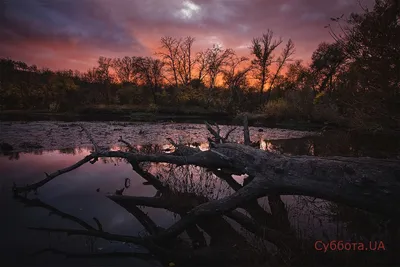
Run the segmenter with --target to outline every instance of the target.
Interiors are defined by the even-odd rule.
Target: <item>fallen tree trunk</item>
[[[277,208],[282,204],[278,199],[278,195],[304,195],[336,202],[378,213],[395,218],[400,215],[400,207],[396,204],[400,202],[400,163],[396,160],[388,160],[364,158],[329,157],[325,158],[306,156],[290,156],[275,154],[245,145],[233,143],[224,143],[228,137],[220,138],[219,131],[210,131],[219,143],[210,142],[210,148],[207,152],[178,145],[178,153],[168,154],[163,153],[153,154],[146,154],[131,150],[131,152],[102,150],[94,144],[95,151],[77,163],[69,167],[51,174],[46,174],[46,178],[34,184],[22,187],[14,187],[14,194],[34,191],[62,174],[77,168],[88,162],[95,163],[99,157],[116,157],[126,159],[139,174],[162,193],[168,192],[167,188],[155,177],[148,173],[141,170],[138,164],[144,162],[160,162],[178,165],[194,165],[206,168],[212,171],[230,184],[235,191],[232,195],[197,205],[190,204],[182,210],[175,210],[181,215],[181,219],[167,229],[159,229],[153,224],[150,230],[151,236],[143,238],[129,238],[134,242],[145,244],[159,244],[180,234],[202,224],[207,228],[204,218],[224,215],[237,220],[241,225],[245,225],[253,232],[259,232],[263,230],[246,217],[244,217],[234,211],[238,207],[250,208],[255,214],[260,212],[259,208],[255,206],[256,200],[264,196],[270,196],[276,200]],[[129,200],[122,197],[111,197],[112,200],[127,208],[130,204],[134,205],[132,212],[137,214],[136,205],[156,206],[171,209],[170,203],[157,201],[149,198],[138,197]],[[248,174],[253,179],[243,185],[237,184],[229,179],[229,174]],[[271,230],[270,234],[277,244],[281,235]],[[248,130],[245,129],[245,143],[248,144]],[[141,214],[143,221],[149,221]],[[98,236],[104,235],[98,232],[94,232]],[[109,235],[110,239],[116,236]]]
[[[396,205],[400,200],[400,161],[365,158],[353,158],[337,157],[323,158],[307,156],[288,156],[275,154],[239,144],[215,144],[211,150],[202,152],[187,156],[174,156],[164,154],[158,155],[147,155],[138,153],[118,151],[104,151],[94,152],[85,158],[85,162],[101,157],[118,157],[137,162],[163,162],[181,165],[190,164],[208,168],[232,168],[255,177],[251,182],[229,197],[217,201],[211,206],[215,211],[206,209],[201,205],[192,214],[200,214],[219,213],[223,211],[229,211],[236,208],[244,201],[250,201],[270,194],[310,196],[341,203],[390,216],[400,215],[400,206]],[[14,189],[16,193],[36,189],[46,183],[41,181],[36,184]],[[47,183],[65,171],[58,171],[57,173],[50,175],[45,179]]]

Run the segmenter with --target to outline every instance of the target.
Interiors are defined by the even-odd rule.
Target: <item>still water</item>
[[[52,143],[43,134],[44,129],[34,125],[10,124],[2,127],[1,141],[9,141],[15,147],[19,147],[19,151],[4,153],[0,157],[0,174],[2,218],[0,225],[1,247],[0,255],[1,261],[10,265],[64,265],[141,266],[157,266],[157,262],[150,262],[133,258],[74,259],[44,251],[50,248],[74,253],[87,254],[99,252],[116,252],[143,251],[140,247],[86,237],[68,236],[64,234],[49,234],[28,229],[28,227],[78,228],[77,224],[51,213],[48,209],[19,201],[12,197],[11,188],[14,183],[21,185],[33,183],[45,177],[44,171],[50,173],[71,165],[90,153],[90,147],[77,140],[69,140],[65,133],[68,129],[64,124],[62,133],[66,138],[52,137],[59,142]],[[95,218],[101,222],[104,230],[115,234],[134,235],[142,235],[145,231],[138,220],[121,207],[110,200],[106,196],[125,186],[126,177],[130,179],[130,186],[124,189],[124,195],[145,196],[153,196],[158,192],[151,186],[143,184],[144,180],[125,162],[112,159],[105,159],[93,164],[87,164],[73,171],[60,176],[40,189],[38,197],[42,203],[50,205],[58,210],[76,216],[96,228]],[[292,228],[296,230],[299,236],[314,240],[337,240],[351,237],[366,240],[387,238],[388,233],[383,219],[363,212],[323,201],[297,196],[282,196]],[[304,155],[327,156],[333,155],[354,156],[366,156],[384,158],[399,158],[400,144],[397,138],[368,137],[356,136],[346,133],[330,133],[318,134],[293,131],[274,129],[252,129],[252,140],[262,149],[292,155]],[[140,148],[152,151],[166,148],[165,138],[172,136],[176,137],[185,135],[195,145],[205,149],[204,136],[198,134],[203,125],[175,125],[173,130],[164,124],[148,127],[140,126],[141,134],[137,131],[135,144]],[[182,190],[199,190],[209,198],[219,198],[232,192],[228,186],[214,177],[202,178],[202,174],[191,169],[194,174],[187,183],[174,182],[176,187]],[[165,228],[177,220],[176,215],[162,209],[142,208],[158,225]],[[107,128],[112,136],[105,136],[106,144],[113,149],[119,148],[115,142],[118,131]],[[24,149],[17,145],[25,140],[41,144],[42,149]],[[51,149],[51,146],[65,147],[72,141],[80,146],[61,149]],[[153,164],[150,168],[153,172],[162,172],[162,166]],[[268,201],[264,198],[258,201],[265,209],[269,211]],[[157,137],[146,137],[143,132],[157,132]],[[368,257],[362,257],[365,264],[371,263]],[[188,179],[185,175],[178,176],[178,180]],[[235,177],[239,183],[243,182],[242,177]],[[126,133],[132,134],[133,130],[125,129]],[[104,127],[92,123],[91,127]],[[25,132],[21,132],[21,127],[26,127]],[[11,127],[17,130],[12,134]]]

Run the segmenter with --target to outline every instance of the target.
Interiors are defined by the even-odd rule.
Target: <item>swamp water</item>
[[[0,175],[2,218],[0,225],[1,246],[0,261],[12,265],[127,266],[157,266],[159,263],[133,258],[69,258],[49,251],[66,251],[72,254],[81,254],[144,251],[140,247],[88,237],[68,236],[64,234],[46,233],[31,230],[27,227],[71,228],[78,229],[77,224],[62,218],[37,203],[27,203],[13,198],[11,188],[14,182],[18,185],[29,184],[44,179],[44,172],[50,173],[71,165],[90,153],[91,145],[84,132],[80,132],[79,123],[51,122],[0,122],[0,142],[5,142],[13,146],[13,151],[5,152],[0,156]],[[124,209],[107,198],[106,195],[126,186],[126,177],[131,183],[124,190],[123,195],[144,196],[153,197],[157,192],[152,186],[143,184],[144,180],[132,170],[131,166],[122,160],[105,158],[94,164],[86,164],[75,170],[58,177],[40,189],[38,197],[42,203],[77,217],[95,227],[95,218],[101,222],[103,229],[111,233],[127,235],[145,235],[145,230],[138,220]],[[282,196],[292,228],[302,237],[312,240],[384,240],[390,236],[387,230],[386,221],[376,216],[321,200],[298,196]],[[384,158],[399,158],[400,144],[398,139],[362,137],[340,132],[321,133],[250,127],[251,138],[261,149],[292,155],[337,156],[364,156]],[[83,124],[100,146],[118,150],[120,146],[117,141],[121,136],[142,151],[152,152],[171,148],[166,138],[207,149],[207,138],[209,134],[203,124],[141,123],[84,122]],[[201,194],[211,198],[220,198],[233,192],[228,185],[214,176],[207,174],[196,168],[178,168],[172,172],[165,164],[150,164],[147,168],[153,173],[161,173],[165,182],[174,186],[178,191]],[[179,219],[176,215],[162,209],[142,208],[159,226],[166,228]],[[350,258],[364,265],[377,260],[375,264],[382,262],[380,258],[388,257],[350,251],[354,254]],[[242,142],[242,128],[238,127],[230,136],[233,141]],[[266,197],[258,200],[266,210],[270,209]],[[223,134],[232,127],[220,126]],[[243,177],[234,177],[239,183],[243,183]]]

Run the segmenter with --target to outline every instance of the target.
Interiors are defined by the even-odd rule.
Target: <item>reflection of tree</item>
[[[76,155],[76,149],[74,148],[62,148],[64,149],[59,149],[59,153],[63,154],[67,154]]]
[[[363,240],[373,240],[378,236],[382,236],[386,231],[389,220],[375,214],[373,214],[360,210],[352,208],[342,205],[338,205],[334,203],[329,203],[329,209],[331,213],[331,220],[340,220],[345,224],[347,229],[351,232],[354,239]]]
[[[98,220],[94,220],[98,227],[84,230],[68,229],[34,228],[35,230],[98,237],[105,239],[138,244],[145,247],[165,264],[171,261],[184,265],[213,263],[236,264],[241,263],[252,264],[261,263],[267,257],[279,264],[303,264],[315,261],[322,256],[326,259],[329,255],[316,254],[312,244],[313,240],[300,240],[295,234],[289,221],[287,209],[279,194],[297,194],[323,198],[344,203],[355,201],[352,205],[375,210],[382,209],[385,214],[399,212],[396,208],[387,207],[384,200],[391,200],[386,192],[397,186],[393,181],[393,171],[399,170],[397,165],[391,161],[383,161],[375,160],[373,167],[371,159],[340,158],[292,157],[261,151],[250,146],[224,142],[217,128],[209,131],[215,138],[209,138],[209,150],[205,151],[169,140],[175,148],[173,153],[161,153],[161,146],[147,145],[136,147],[121,139],[127,147],[126,151],[107,151],[98,147],[88,131],[86,131],[95,148],[93,152],[78,162],[71,166],[48,175],[45,179],[25,187],[14,187],[14,194],[33,191],[60,175],[71,171],[89,162],[93,164],[100,158],[119,158],[127,161],[138,174],[157,190],[155,197],[122,196],[123,190],[117,190],[116,194],[107,197],[121,206],[137,218],[149,235],[139,237],[118,235],[106,232]],[[165,209],[182,218],[167,229],[162,229],[140,208],[141,206]],[[374,183],[381,189],[372,188],[366,185],[360,189],[355,173],[363,171],[373,173],[377,171],[376,164],[380,167]],[[244,236],[243,232],[249,232],[255,237],[273,244],[278,254],[268,249],[260,253],[249,239]],[[270,213],[260,206],[256,199],[268,195]],[[246,175],[243,185],[238,183],[232,175]],[[249,131],[245,122],[245,144],[250,144]],[[180,236],[184,231],[189,237],[191,242],[182,241]],[[364,197],[366,192],[373,193],[373,199]],[[220,179],[223,186],[216,186],[215,182]],[[356,177],[352,179],[343,179],[343,175]],[[390,187],[385,186],[384,181],[391,182]],[[380,200],[376,206],[369,206],[376,202],[376,198]],[[244,231],[238,231],[237,224],[242,227]],[[223,187],[227,187],[227,192],[220,191]],[[382,176],[391,179],[385,181]],[[234,193],[225,196],[229,191]],[[211,237],[208,243],[206,236]],[[339,188],[335,183],[341,183]],[[309,147],[309,142],[304,143]]]
[[[314,136],[291,139],[271,140],[253,143],[255,147],[261,146],[265,150],[282,153],[289,155],[331,156],[334,155],[363,157],[364,156],[380,158],[388,158],[397,156],[400,149],[400,142],[397,137],[391,136],[384,137],[376,135],[364,135],[353,133],[336,131],[332,132],[326,132],[319,136]]]
[[[352,242],[367,242],[379,240],[384,242],[385,248],[388,252],[384,258],[383,256],[380,263],[393,263],[398,261],[398,256],[397,254],[400,248],[398,241],[400,237],[399,224],[398,219],[384,217],[358,209],[351,208],[347,206],[334,203],[329,203],[328,209],[331,213],[331,220],[344,223],[347,234],[347,238],[351,238]],[[372,255],[367,255],[360,259],[366,262],[373,257]]]
[[[195,224],[186,228],[185,232],[190,238],[191,243],[186,243],[178,238],[157,238],[153,240],[153,236],[161,235],[165,231],[156,225],[149,216],[138,207],[143,206],[166,209],[185,219],[193,208],[213,200],[222,198],[235,191],[239,190],[242,186],[233,180],[231,173],[216,169],[206,169],[188,165],[174,166],[170,164],[158,163],[139,163],[132,159],[122,159],[118,160],[126,160],[138,174],[146,180],[146,184],[153,186],[158,192],[155,197],[122,196],[122,190],[117,190],[118,194],[108,197],[112,200],[123,207],[140,221],[150,236],[145,236],[141,238],[120,236],[104,232],[98,220],[93,218],[98,227],[93,227],[80,220],[60,212],[37,200],[33,200],[35,204],[40,204],[63,217],[74,221],[84,226],[85,230],[32,228],[39,231],[64,232],[71,234],[85,235],[143,245],[164,262],[173,261],[177,263],[204,263],[209,262],[216,263],[257,262],[263,259],[266,253],[272,257],[269,252],[256,250],[239,229],[230,224],[224,217],[217,216],[196,220]],[[289,234],[282,234],[270,227],[274,225],[274,214],[269,213],[263,209],[255,201],[239,205],[252,217],[236,211],[230,212],[224,215],[238,223],[247,231],[260,238],[268,240],[282,249],[277,258],[286,257],[294,251],[298,251],[295,245],[297,241],[292,239]],[[162,154],[162,146],[146,144],[136,148],[128,144],[128,150],[149,154]],[[199,149],[175,144],[175,155],[183,152],[190,153]],[[58,174],[74,169],[69,167],[65,170],[58,172]],[[210,243],[206,242],[205,232],[210,238]],[[108,158],[101,158],[104,162],[108,162]],[[56,253],[61,253],[60,251],[52,250]]]
[[[20,153],[18,152],[8,152],[4,153],[4,155],[9,156],[8,159],[11,160],[19,160],[20,158]]]
[[[34,155],[42,155],[43,154],[43,150],[34,150],[32,151]]]
[[[121,162],[123,162],[123,159],[116,158],[112,158],[108,157],[109,158],[101,158],[102,163],[105,164],[112,164],[117,165]]]

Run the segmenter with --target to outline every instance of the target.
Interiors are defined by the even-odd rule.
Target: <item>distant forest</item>
[[[334,39],[332,43],[321,43],[312,55],[310,64],[306,64],[294,58],[295,46],[291,40],[285,42],[275,37],[273,31],[268,30],[261,36],[251,40],[248,57],[239,57],[234,50],[216,45],[198,53],[191,51],[196,38],[190,37],[183,38],[165,37],[161,38],[160,50],[152,57],[128,56],[121,58],[99,58],[97,66],[84,73],[72,70],[56,71],[30,66],[23,62],[6,59],[0,59],[0,110],[45,110],[53,112],[74,112],[89,106],[141,106],[152,112],[170,106],[185,109],[196,108],[212,111],[221,111],[233,114],[248,112],[262,114],[278,119],[306,120],[344,124],[353,128],[369,130],[400,129],[400,15],[398,1],[388,0],[378,0],[372,9],[365,9],[357,14],[352,14],[348,17],[331,18],[331,25],[325,26]]]

